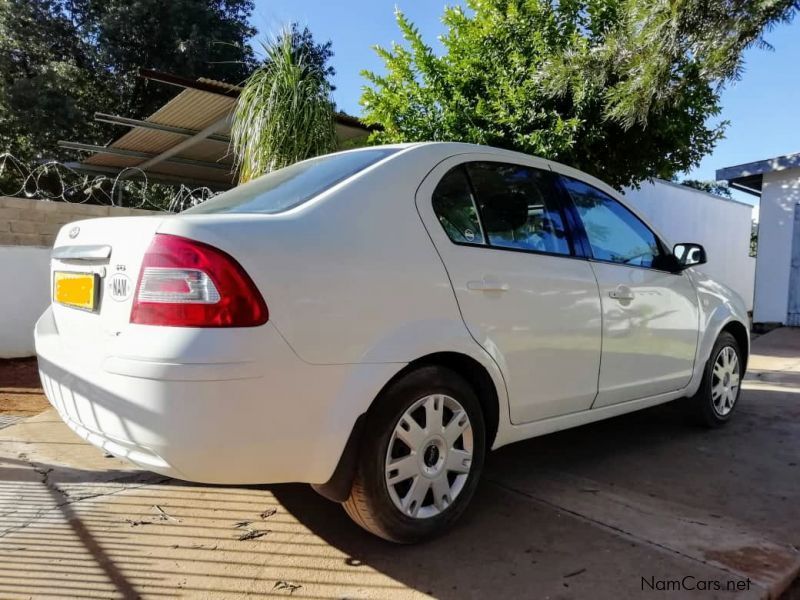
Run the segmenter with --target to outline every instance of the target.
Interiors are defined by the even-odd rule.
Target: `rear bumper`
[[[298,358],[271,324],[238,333],[240,342],[225,339],[232,330],[182,330],[142,327],[127,340],[117,339],[110,345],[117,354],[104,350],[91,357],[66,345],[59,335],[52,312],[49,308],[36,323],[35,340],[41,378],[47,397],[66,423],[82,438],[116,456],[127,459],[145,469],[189,481],[238,484],[298,481],[312,483],[327,482],[334,470],[355,421],[397,367],[393,365],[311,365]],[[171,356],[155,358],[146,354],[159,348],[168,355],[178,348],[191,348],[196,356],[198,346],[228,349],[241,345],[242,360],[234,360],[229,351],[218,361],[182,362]],[[159,339],[168,329],[170,343]],[[176,344],[175,335],[186,338]]]

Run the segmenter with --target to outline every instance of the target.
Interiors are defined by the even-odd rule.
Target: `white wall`
[[[754,317],[754,322],[763,323],[785,323],[787,314],[795,205],[800,201],[800,168],[768,173],[763,176],[762,192],[760,204],[756,287]]]
[[[10,358],[34,355],[33,338],[34,324],[49,303],[49,266],[50,248],[27,246],[0,246],[0,334],[0,358]]]
[[[642,182],[640,189],[625,190],[625,199],[665,236],[668,243],[693,242],[702,244],[707,251],[708,263],[698,268],[708,275],[731,288],[743,297],[749,311],[753,308],[755,259],[749,256],[752,206],[666,181]]]

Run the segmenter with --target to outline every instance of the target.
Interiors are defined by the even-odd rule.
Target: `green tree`
[[[715,181],[697,180],[687,179],[680,182],[682,185],[727,198],[732,198],[732,194],[727,183],[723,183]]]
[[[276,36],[279,43],[285,37],[289,37],[293,53],[296,61],[302,54],[304,61],[308,64],[308,68],[317,72],[327,80],[331,93],[336,89],[331,81],[336,73],[335,68],[328,63],[333,57],[332,42],[329,40],[323,43],[316,42],[310,29],[305,25],[301,31],[299,24],[295,22]],[[269,62],[269,56],[264,56],[264,63]]]
[[[363,72],[368,82],[361,99],[366,122],[383,128],[372,135],[375,142],[442,140],[489,144],[558,160],[594,174],[619,188],[652,177],[668,178],[697,164],[722,137],[726,123],[708,124],[720,112],[719,93],[724,85],[741,74],[743,50],[754,44],[765,44],[760,35],[774,23],[791,19],[800,4],[795,0],[687,0],[677,3],[671,0],[468,0],[467,8],[447,7],[442,20],[448,30],[441,40],[445,51],[439,55],[424,41],[417,28],[399,11],[396,18],[406,44],[376,49],[386,66],[386,73]]]
[[[265,56],[263,65],[256,70],[246,82],[237,102],[231,134],[231,141],[241,183],[298,161],[334,150],[336,146],[334,123],[334,107],[326,63],[330,50],[330,45],[317,46],[310,37],[294,36],[294,29],[286,29],[274,39],[263,44]]]
[[[117,110],[142,117],[154,111],[175,93],[175,89],[137,77],[138,69],[142,67],[179,74],[185,77],[206,77],[240,85],[256,67],[255,55],[248,42],[255,32],[248,22],[254,6],[253,0],[71,0],[67,6],[67,12],[76,24],[83,43],[90,47],[97,63],[104,66],[106,83],[118,99]]]
[[[0,0],[0,151],[11,152],[26,161],[70,156],[56,146],[59,139],[69,139],[103,143],[120,131],[93,122],[94,111],[113,112],[136,117],[146,116],[174,94],[176,90],[137,78],[138,68],[155,68],[188,77],[206,76],[237,84],[243,82],[255,66],[255,58],[247,40],[256,32],[247,23],[253,8],[252,0],[50,0]]]
[[[35,2],[20,0],[0,0],[0,151],[9,151],[28,161],[55,147],[63,132],[70,130],[92,110],[101,95],[93,85],[94,66],[82,47],[74,25],[64,11],[61,0],[43,0]],[[86,125],[81,122],[80,128],[86,132]]]

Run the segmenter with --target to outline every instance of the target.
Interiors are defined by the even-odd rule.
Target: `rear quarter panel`
[[[221,248],[236,258],[256,282],[268,305],[271,321],[302,360],[314,364],[408,362],[450,344],[453,337],[473,344],[462,321],[446,271],[418,216],[414,201],[415,190],[429,170],[448,153],[438,145],[409,148],[372,167],[350,181],[335,186],[317,198],[288,212],[274,215],[242,214],[185,215],[165,221],[159,232],[186,236]]]

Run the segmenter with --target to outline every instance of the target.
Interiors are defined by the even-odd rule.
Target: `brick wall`
[[[92,205],[0,196],[0,246],[38,246],[51,247],[59,230],[65,223],[90,218],[114,216],[130,216],[155,214],[159,212],[137,209]]]

